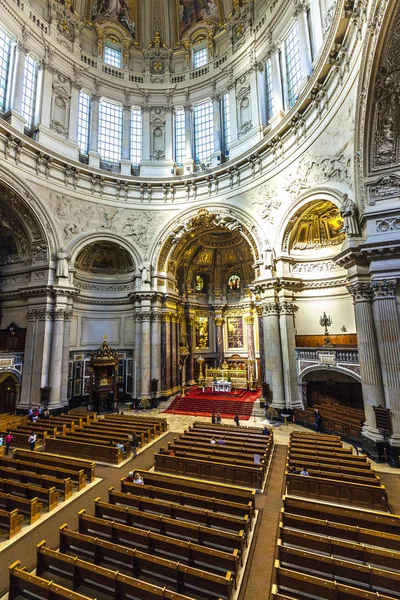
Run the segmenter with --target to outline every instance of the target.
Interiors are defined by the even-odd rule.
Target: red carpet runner
[[[212,392],[210,388],[206,388],[204,394],[197,386],[190,389],[185,397],[177,396],[171,404],[170,407],[162,412],[173,414],[183,414],[198,416],[210,416],[214,413],[220,412],[222,418],[233,418],[237,412],[241,420],[248,420],[252,413],[254,403],[261,395],[261,389],[252,392],[245,390],[236,390],[236,393],[232,392],[230,393]]]

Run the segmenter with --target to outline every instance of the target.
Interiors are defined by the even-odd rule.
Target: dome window
[[[193,67],[194,69],[199,68],[207,64],[208,62],[208,54],[207,47],[203,47],[197,49],[193,51]]]
[[[122,64],[122,54],[121,49],[119,49],[107,44],[104,49],[104,62],[109,65],[116,68],[120,69]]]

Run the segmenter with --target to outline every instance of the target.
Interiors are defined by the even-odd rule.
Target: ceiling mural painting
[[[108,21],[119,23],[129,32],[134,41],[138,41],[139,19],[137,0],[92,0],[89,4],[89,19],[92,23]]]
[[[178,39],[181,39],[188,31],[191,27],[202,21],[217,24],[223,21],[223,8],[220,0],[176,0],[176,7]]]

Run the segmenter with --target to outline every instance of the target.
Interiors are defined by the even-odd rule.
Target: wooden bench
[[[0,469],[0,478],[12,480],[15,480],[21,483],[26,483],[45,488],[49,488],[54,487],[62,496],[64,501],[68,499],[72,496],[72,483],[70,478],[64,478],[62,479],[52,476],[37,474],[30,471],[24,471],[2,466]]]
[[[193,493],[208,497],[219,498],[228,501],[246,504],[250,503],[254,512],[255,506],[255,494],[254,490],[237,488],[228,485],[188,479],[184,477],[171,475],[152,471],[140,471],[144,478],[145,483],[153,485],[171,490]]]
[[[187,593],[195,592],[203,596],[208,594],[229,600],[232,594],[234,579],[230,570],[220,575],[186,565],[169,558],[160,557],[137,549],[131,548],[91,536],[69,530],[66,524],[59,528],[60,539],[59,548],[60,555],[71,555],[92,563],[98,564],[111,569],[117,569],[123,573],[145,581],[150,579],[150,583],[155,583],[154,579],[170,588]]]
[[[208,462],[207,460],[184,457],[175,457],[159,454],[154,454],[156,470],[169,473],[178,474],[201,479],[206,479],[210,481],[216,481],[232,485],[234,484],[255,489],[261,489],[263,485],[263,470],[261,468],[231,464],[226,462]]]
[[[147,416],[129,415],[124,414],[124,415],[105,415],[105,421],[111,421],[116,422],[120,421],[126,423],[148,424],[147,423],[155,425],[157,429],[159,435],[167,431],[169,427],[167,419]]]
[[[75,459],[66,457],[62,455],[31,451],[15,450],[13,454],[13,458],[36,463],[53,466],[58,466],[78,472],[78,473],[83,470],[89,483],[95,480],[95,462],[77,458]]]
[[[34,598],[38,600],[92,600],[92,598],[71,591],[56,584],[32,574],[25,569],[20,567],[20,561],[15,561],[9,568],[9,585],[8,600],[30,600]]]
[[[30,526],[40,518],[41,514],[42,503],[39,502],[37,497],[30,499],[25,498],[8,493],[0,492],[0,508],[9,511],[16,510],[23,515],[28,517]]]
[[[317,460],[302,460],[302,456],[294,455],[296,458],[291,455],[288,461],[287,466],[303,467],[305,463],[308,468],[315,468],[333,473],[339,472],[343,473],[359,475],[363,477],[376,477],[376,472],[372,469],[370,464],[368,462],[366,468],[359,466],[352,466],[352,464],[347,463],[344,465],[335,459],[334,461],[327,461],[319,459]]]
[[[198,544],[224,550],[232,550],[237,549],[242,555],[246,542],[245,532],[241,531],[237,534],[225,531],[214,529],[201,525],[179,521],[162,516],[149,513],[142,513],[128,507],[112,505],[97,498],[95,501],[95,515],[96,517],[139,528],[188,541],[192,541]]]
[[[11,449],[16,447],[29,449],[29,445],[28,440],[30,434],[33,428],[29,428],[29,431],[25,432],[19,432],[15,430],[12,431],[13,439],[11,445]],[[36,448],[43,444],[43,439],[47,432],[39,432],[37,438],[36,442],[35,447]],[[1,435],[5,438],[6,432],[3,432]]]
[[[223,444],[219,444],[217,439],[215,446],[219,448],[223,447],[232,451],[241,452],[245,454],[264,453],[268,452],[269,448],[268,444],[264,444],[260,443],[256,445],[250,444],[252,445],[233,443],[230,441]],[[174,438],[173,442],[169,442],[169,444],[173,444],[177,446],[190,446],[198,448],[208,449],[212,448],[213,444],[203,438],[195,438],[183,435],[182,436]]]
[[[22,497],[28,499],[32,499],[37,498],[46,505],[49,512],[58,505],[58,498],[59,494],[54,486],[46,488],[36,485],[29,484],[7,479],[0,478],[0,490],[4,493]]]
[[[90,424],[89,426],[83,427],[80,431],[84,432],[87,430],[93,433],[98,433],[100,434],[105,431],[109,432],[113,435],[113,439],[115,440],[123,438],[129,440],[128,436],[135,432],[139,440],[140,448],[144,446],[146,442],[146,437],[144,433],[139,431],[135,431],[130,428],[124,428],[108,426],[104,425],[104,426],[97,424],[101,422],[97,422],[94,424]],[[107,428],[110,427],[110,429]]]
[[[290,439],[309,440],[317,440],[341,442],[340,436],[330,435],[326,435],[321,433],[315,432],[313,433],[311,432],[293,431],[290,436]]]
[[[355,468],[370,471],[371,469],[371,463],[363,456],[353,456],[352,459],[344,461],[342,457],[338,458],[336,457],[322,456],[316,453],[312,454],[306,454],[296,453],[292,451],[290,454],[289,460],[292,461],[293,460],[301,463],[307,465],[310,460],[313,460],[321,463],[335,465],[339,465],[343,467]]]
[[[21,522],[24,518],[23,515],[18,512],[18,509],[8,510],[0,509],[0,528],[6,531],[8,539],[9,539],[21,531]]]
[[[185,447],[178,447],[171,444],[167,447],[169,451],[173,451],[176,457],[185,457],[213,462],[223,462],[248,467],[252,467],[255,465],[254,458],[254,454],[244,455],[235,451],[231,452],[223,447],[217,447],[213,446],[203,449],[189,446]],[[267,455],[258,455],[260,458],[259,467],[262,471],[264,477],[268,466]]]
[[[212,425],[201,425],[196,422],[187,431],[195,431],[198,433],[205,433],[213,436],[222,435],[228,439],[232,436],[238,439],[252,439],[260,441],[265,440],[268,436],[263,435],[261,429],[258,427],[256,431],[252,431],[252,428],[237,428],[236,426]]]
[[[279,561],[282,566],[315,576],[323,574],[324,578],[340,583],[348,584],[365,589],[400,597],[400,573],[386,570],[368,565],[353,562],[347,559],[337,558],[323,555],[303,549],[292,548],[283,545],[278,540],[278,553]]]
[[[314,466],[307,464],[307,470],[312,477],[319,477],[327,479],[333,479],[351,483],[351,482],[364,484],[369,485],[374,485],[381,486],[380,478],[373,474],[373,477],[363,476],[363,471],[359,474],[355,474],[343,473],[339,469],[333,473],[328,471],[322,470]],[[287,470],[286,475],[290,473]]]
[[[386,490],[384,486],[373,485],[369,485],[358,483],[350,483],[337,479],[330,479],[299,475],[295,474],[286,474],[287,494],[289,495],[300,496],[344,504],[354,505],[377,510],[389,511]]]
[[[346,507],[336,506],[313,500],[283,496],[284,509],[287,514],[296,514],[300,516],[310,517],[358,527],[362,528],[375,529],[383,533],[390,533],[400,535],[400,516],[372,510],[359,509],[355,507]]]
[[[0,464],[1,466],[23,471],[27,471],[41,475],[45,475],[62,479],[69,478],[72,483],[76,485],[78,492],[86,486],[86,476],[83,469],[76,471],[59,467],[56,465],[52,466],[41,463],[37,463],[21,460],[9,460],[0,458]]]
[[[78,512],[79,520],[78,532],[124,545],[131,548],[137,548],[149,553],[164,556],[172,556],[185,564],[195,567],[206,566],[209,571],[219,574],[224,571],[231,571],[234,575],[236,581],[238,574],[241,556],[237,548],[229,552],[206,547],[192,542],[179,539],[130,526],[87,515],[84,509]]]
[[[376,543],[372,545],[350,541],[329,535],[316,534],[309,531],[299,530],[295,529],[293,519],[289,520],[291,526],[287,527],[280,523],[279,532],[279,538],[284,545],[303,549],[323,554],[354,561],[365,564],[375,565],[374,566],[397,571],[400,563],[400,551],[395,551],[391,549],[376,547],[380,542],[385,543],[385,537],[380,538],[376,536],[372,541]],[[299,522],[298,526],[303,528],[308,524]],[[340,530],[336,529],[334,533],[338,534]]]
[[[103,435],[94,433],[92,434],[85,432],[76,431],[74,432],[68,432],[65,434],[57,434],[55,438],[63,440],[73,441],[91,444],[101,445],[107,447],[116,447],[117,442],[121,441],[125,449],[123,456],[124,458],[128,457],[131,453],[131,442],[127,439],[115,438],[115,436],[109,435]]]
[[[237,516],[248,515],[250,525],[254,515],[254,511],[252,503],[243,504],[191,493],[171,490],[150,485],[140,485],[133,483],[127,482],[124,477],[121,481],[121,491],[124,493],[130,493],[151,498],[156,498],[169,501],[178,504],[201,508],[214,512],[220,512]]]
[[[243,531],[248,535],[250,528],[250,520],[247,514],[242,514],[241,517],[218,513],[207,510],[184,505],[181,505],[159,499],[154,499],[130,493],[117,492],[112,486],[108,491],[109,496],[108,500],[110,504],[129,507],[141,512],[159,514],[171,519],[181,520],[198,524],[208,527],[212,527],[236,533]]]
[[[369,591],[352,586],[348,584],[343,584],[320,577],[313,576],[282,567],[279,560],[275,560],[275,569],[276,583],[273,588],[271,597],[277,600],[279,597],[300,600],[308,600],[311,598],[317,598],[321,600],[377,600],[377,596],[376,592]],[[378,595],[381,600],[394,600],[393,596],[389,596],[382,594]],[[282,592],[283,596],[276,595]]]
[[[46,450],[52,452],[88,459],[89,460],[114,464],[118,464],[124,460],[124,456],[121,450],[113,446],[107,446],[91,443],[86,443],[66,438],[56,438],[48,437],[46,443]]]
[[[95,565],[83,560],[66,555],[46,547],[43,542],[37,545],[37,563],[36,572],[39,577],[45,575],[78,592],[81,586],[86,590],[91,590],[92,594],[104,598],[144,598],[151,600],[155,596],[145,587],[156,588],[163,591],[163,598],[169,598],[167,591],[164,586],[167,578],[170,574],[173,563],[164,559],[154,560],[152,571],[154,580],[159,580],[159,587],[136,578],[144,574],[139,565],[135,565],[135,551],[126,551],[125,563],[130,556],[131,558],[132,575],[125,575],[119,572],[119,569],[114,570]],[[228,593],[223,598],[230,600],[232,589],[232,577],[228,575],[225,582],[218,576],[203,572],[203,592],[201,596],[197,587],[198,597],[212,599],[222,597],[213,592],[213,586],[218,582],[218,587],[224,586]],[[181,596],[180,591],[191,591],[185,573],[192,571],[190,567],[176,565],[176,584],[179,591],[171,591],[173,598],[188,600],[189,596]],[[108,550],[108,555],[111,560],[114,554]],[[142,594],[137,596],[137,590],[141,590]],[[103,546],[103,556],[107,547]],[[142,595],[145,588],[147,596]],[[168,582],[173,585],[172,581]]]

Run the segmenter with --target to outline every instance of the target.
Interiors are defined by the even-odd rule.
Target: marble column
[[[253,315],[247,315],[245,318],[246,326],[248,357],[249,370],[248,375],[249,381],[254,382],[256,379],[255,353],[254,325],[254,319]]]
[[[372,306],[377,336],[378,350],[380,361],[386,409],[390,409],[391,422],[392,428],[391,444],[400,449],[400,321],[398,303],[396,292],[397,280],[381,280],[372,282],[372,288],[374,295]]]
[[[237,116],[236,93],[236,89],[234,84],[230,84],[227,89],[229,96],[229,110],[230,126],[230,130],[231,144],[238,140],[238,123]]]
[[[146,105],[142,107],[142,161],[150,161],[150,107]]]
[[[81,86],[72,82],[71,87],[70,111],[69,116],[68,139],[72,142],[77,144],[78,136],[78,118],[77,118],[79,107],[79,97]]]
[[[174,130],[173,107],[169,105],[164,108],[165,114],[165,160],[173,162],[174,144]]]
[[[273,302],[267,302],[263,307],[265,338],[265,354],[268,359],[270,370],[270,377],[272,397],[272,405],[278,409],[285,409],[285,399],[284,384],[282,355],[280,331],[279,318],[279,303]]]
[[[31,404],[40,405],[40,388],[52,385],[49,383],[50,363],[50,357],[52,336],[53,316],[54,312],[50,307],[46,307],[38,309],[38,320],[36,326],[35,344],[34,353],[34,363],[32,376],[31,397]]]
[[[279,55],[279,48],[274,42],[270,49],[271,71],[271,79],[273,95],[273,114],[269,121],[272,127],[279,123],[285,115],[284,110],[284,106],[282,90],[283,89],[282,82],[282,76]]]
[[[385,406],[385,402],[381,369],[372,303],[373,291],[370,284],[361,282],[349,285],[349,292],[353,296],[358,347],[365,417],[365,423],[363,427],[362,435],[374,441],[382,441],[382,436],[376,426],[375,414],[373,410],[373,406]]]
[[[282,300],[280,304],[280,325],[281,343],[283,363],[283,370],[285,386],[286,405],[290,408],[301,408],[301,401],[298,392],[298,381],[296,357],[295,326],[294,319],[295,307],[293,303],[287,300]]]
[[[91,118],[90,129],[89,158],[89,166],[92,166],[98,168],[100,167],[100,156],[98,150],[98,142],[99,120],[99,110],[100,96],[97,94],[93,94],[91,98]]]
[[[134,315],[134,378],[135,376],[134,385],[134,390],[136,398],[139,398],[141,390],[141,363],[142,357],[141,350],[142,328],[142,323],[141,319],[140,308],[136,307]]]
[[[32,403],[31,396],[31,392],[34,361],[35,343],[37,320],[37,308],[28,308],[27,313],[27,323],[25,343],[24,354],[24,361],[22,377],[20,402],[19,403],[18,408],[28,408]]]
[[[141,314],[142,327],[141,336],[141,345],[140,349],[141,355],[141,367],[140,371],[141,375],[140,398],[149,398],[150,394],[150,370],[151,362],[150,358],[151,350],[150,325],[152,316],[149,307],[144,307]]]
[[[187,370],[187,381],[188,385],[196,385],[195,376],[195,369],[194,362],[195,358],[194,353],[194,332],[193,330],[195,321],[194,316],[189,315],[187,322],[187,343],[189,350],[189,356],[187,360],[186,366]]]
[[[11,117],[10,124],[20,132],[24,133],[25,119],[21,114],[22,104],[22,98],[24,78],[24,70],[26,54],[28,50],[21,41],[18,41],[15,49],[16,53],[15,58],[13,78],[13,87],[10,106],[11,106]]]
[[[64,339],[64,325],[65,307],[57,307],[53,313],[53,322],[51,340],[51,355],[49,376],[50,398],[48,408],[50,410],[61,407],[61,388]]]
[[[165,313],[161,315],[161,376],[160,389],[163,393],[167,388],[167,378],[166,369],[167,365],[166,356],[167,352],[166,335],[166,322]]]
[[[212,96],[213,114],[213,123],[214,145],[214,149],[211,158],[212,166],[217,166],[221,163],[222,153],[222,135],[221,120],[220,97],[219,93]]]
[[[185,123],[185,156],[183,161],[184,169],[184,174],[188,174],[194,172],[193,145],[193,106],[189,104],[184,105]]]
[[[216,333],[216,345],[218,360],[218,365],[219,367],[223,364],[224,360],[224,355],[223,332],[223,327],[225,320],[219,317],[214,318]]]
[[[123,125],[122,129],[123,133],[122,138],[121,168],[121,174],[126,175],[131,175],[130,147],[131,129],[131,104],[123,104]]]
[[[72,314],[72,310],[68,309],[64,311],[64,329],[63,344],[62,361],[61,380],[61,384],[60,401],[63,406],[68,405],[67,393],[68,389],[69,362],[70,346],[70,333]]]
[[[37,117],[34,122],[47,128],[50,128],[51,109],[52,97],[53,73],[53,69],[50,65],[42,64],[39,74],[38,89],[40,91],[36,100]]]
[[[253,128],[260,128],[262,131],[267,124],[266,113],[265,73],[265,69],[263,63],[256,63],[252,68],[250,75],[250,96],[251,106],[252,122]]]
[[[165,323],[165,353],[164,357],[165,365],[165,373],[166,375],[165,388],[168,393],[170,392],[172,386],[171,381],[171,321],[171,317],[170,313],[163,313],[163,320]]]
[[[179,377],[177,379],[177,369],[179,369],[179,360],[177,360],[177,349],[179,350],[177,342],[176,318],[173,314],[170,325],[171,333],[170,337],[171,341],[171,387],[174,391],[178,385]]]
[[[314,53],[314,57],[317,55],[323,43],[323,35],[322,20],[320,0],[310,0],[310,8],[312,31],[313,45]]]
[[[297,8],[295,15],[297,18],[298,33],[299,47],[299,53],[302,77],[305,81],[311,74],[312,70],[311,49],[306,10],[306,4],[301,0],[297,4]]]
[[[161,388],[162,377],[161,373],[162,369],[162,355],[163,357],[162,348],[162,331],[161,314],[158,312],[153,312],[151,326],[151,379],[158,379],[158,392]]]
[[[257,306],[257,321],[258,329],[259,345],[260,367],[260,384],[266,381],[266,372],[265,355],[264,332],[264,322],[262,314],[262,308]]]

